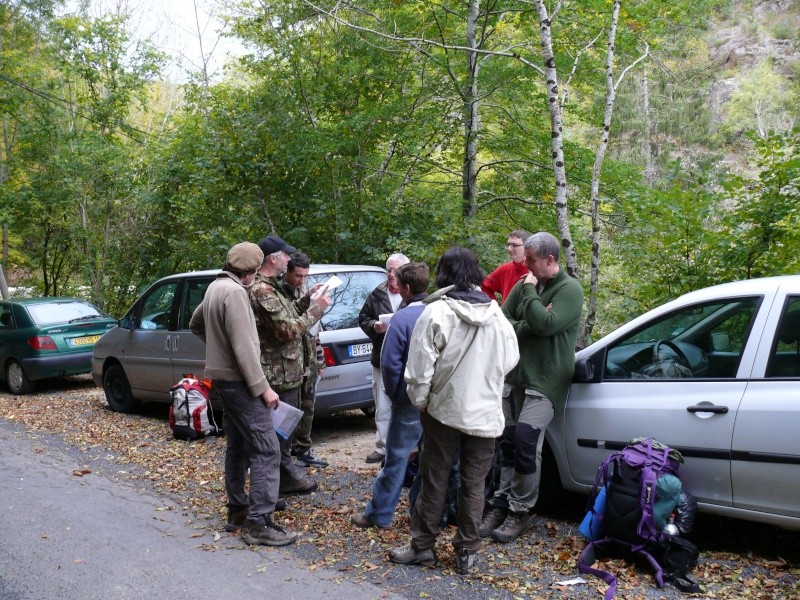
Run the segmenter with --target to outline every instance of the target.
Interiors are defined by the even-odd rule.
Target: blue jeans
[[[408,399],[404,397],[403,401],[393,403],[387,437],[385,463],[374,483],[372,499],[368,502],[364,515],[370,522],[381,527],[387,527],[391,525],[396,507],[399,501],[403,486],[409,455],[419,443],[422,433],[419,409],[412,405]]]

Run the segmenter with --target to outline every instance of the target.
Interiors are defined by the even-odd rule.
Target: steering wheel
[[[662,347],[669,348],[678,360],[678,362],[686,366],[689,366],[689,361],[687,357],[677,344],[669,340],[664,339],[657,341],[653,348],[653,364],[664,360],[660,351]]]

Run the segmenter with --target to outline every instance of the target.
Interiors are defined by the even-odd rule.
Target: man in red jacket
[[[522,230],[514,230],[508,236],[506,249],[512,261],[501,265],[486,277],[481,285],[481,289],[491,298],[496,299],[496,294],[500,294],[501,298],[497,300],[502,304],[507,297],[514,285],[528,274],[528,270],[526,266],[523,245],[526,239],[530,236],[529,232]]]

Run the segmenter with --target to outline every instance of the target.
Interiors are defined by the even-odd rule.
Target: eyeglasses
[[[506,247],[510,247],[514,248],[518,247],[522,247],[524,245],[521,243],[508,243],[507,242]]]

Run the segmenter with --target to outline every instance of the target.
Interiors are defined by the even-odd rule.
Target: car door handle
[[[691,413],[704,412],[708,412],[718,414],[727,414],[729,410],[727,406],[707,405],[694,405],[686,408],[687,411]]]
[[[169,353],[171,351],[170,346],[170,337],[172,336],[167,335],[164,339],[164,351]]]

